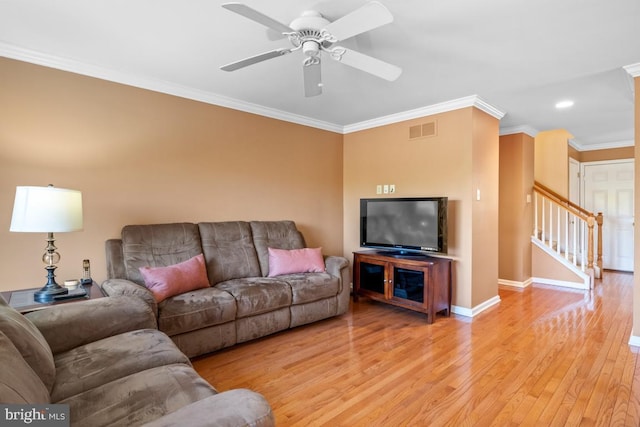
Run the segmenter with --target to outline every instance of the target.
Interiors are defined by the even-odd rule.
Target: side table
[[[41,288],[24,289],[5,291],[1,292],[2,297],[16,310],[21,313],[25,313],[46,308],[53,305],[66,304],[91,299],[100,298],[105,296],[101,289],[94,280],[91,284],[79,285],[84,287],[86,291],[86,295],[81,297],[65,299],[61,300],[41,303],[40,302],[26,303],[21,302],[17,303],[11,301],[11,295],[18,292],[35,291]]]

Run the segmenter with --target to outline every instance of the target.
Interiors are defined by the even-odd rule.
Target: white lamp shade
[[[64,232],[79,231],[83,229],[82,197],[81,191],[52,187],[41,187],[17,186],[10,231],[19,232]]]

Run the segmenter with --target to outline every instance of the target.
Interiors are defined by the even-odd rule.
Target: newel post
[[[587,218],[588,233],[587,264],[587,268],[593,269],[594,253],[594,227],[595,219],[592,213]]]
[[[598,243],[597,244],[597,265],[600,271],[600,277],[602,277],[603,270],[602,253],[602,245],[603,243],[602,236],[603,214],[600,212],[597,213],[596,219],[598,227],[597,236]]]

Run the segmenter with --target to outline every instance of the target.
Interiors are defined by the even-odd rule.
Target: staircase
[[[584,209],[539,183],[535,182],[533,190],[534,198],[534,227],[531,242],[581,279],[580,284],[571,284],[567,286],[583,289],[592,289],[594,277],[601,278],[602,272],[602,228],[603,218],[602,213],[595,214]]]

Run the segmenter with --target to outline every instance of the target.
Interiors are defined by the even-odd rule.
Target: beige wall
[[[584,283],[583,279],[551,256],[535,245],[532,245],[532,277],[541,278],[562,282],[568,282],[583,285]]]
[[[534,173],[535,180],[540,183],[551,189],[562,196],[568,197],[568,167],[569,149],[568,140],[573,137],[566,130],[561,129],[539,132],[535,138],[535,150]]]
[[[104,240],[118,236],[123,224],[198,221],[291,219],[296,221],[311,246],[322,246],[325,253],[342,254],[343,236],[342,179],[342,135],[175,97],[7,59],[0,58],[0,269],[3,273],[0,290],[34,287],[44,285],[45,269],[40,259],[46,244],[46,235],[8,232],[16,185],[53,185],[82,190],[84,202],[84,232],[56,234],[56,242],[62,257],[57,273],[60,280],[80,277],[82,258],[91,259],[93,278],[101,282],[105,277]]]
[[[634,159],[634,146],[629,147],[624,147],[608,149],[594,150],[578,152],[578,156],[573,158],[581,162],[589,162],[613,160],[624,159]]]
[[[472,295],[471,308],[475,307],[498,296],[499,224],[499,121],[478,109],[472,109],[473,130],[472,135],[472,168],[473,174],[472,181],[472,230],[473,242],[471,258],[473,264],[472,277]],[[480,190],[480,199],[476,198]]]
[[[534,139],[530,136],[522,133],[500,136],[500,151],[499,228],[499,279],[506,281],[523,283],[532,277],[531,264],[531,235],[533,228],[533,210],[531,200],[527,201],[527,196],[532,197],[534,153]]]
[[[359,198],[386,196],[376,194],[376,184],[395,184],[396,192],[392,197],[431,196],[449,196],[449,226],[448,255],[454,259],[454,305],[470,308],[497,295],[497,215],[498,167],[498,120],[472,107],[347,134],[344,138],[344,250],[350,258],[352,252],[359,249]],[[433,121],[437,124],[437,136],[409,140],[409,127]],[[481,201],[475,201],[476,189],[481,189]]]
[[[582,153],[572,146],[570,144],[568,147],[568,156],[580,162],[581,157]]]

